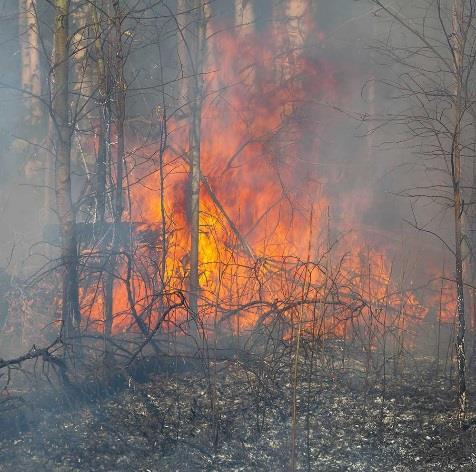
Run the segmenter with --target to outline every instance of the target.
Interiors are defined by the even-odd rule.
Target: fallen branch
[[[10,371],[14,366],[19,367],[26,361],[40,359],[58,368],[62,380],[65,386],[71,387],[71,383],[66,373],[67,367],[63,359],[61,359],[53,355],[52,351],[56,348],[64,345],[61,337],[57,337],[52,343],[45,347],[39,348],[34,345],[28,352],[16,358],[10,359],[8,360],[0,359],[0,370],[6,368],[8,369],[8,379],[10,379]]]
[[[62,345],[63,344],[60,338],[58,338],[45,348],[39,348],[34,345],[27,353],[19,357],[7,360],[0,359],[0,369],[12,366],[20,366],[24,361],[40,358],[45,362],[49,362],[58,366],[65,370],[66,367],[63,361],[52,354],[51,350],[58,345]]]

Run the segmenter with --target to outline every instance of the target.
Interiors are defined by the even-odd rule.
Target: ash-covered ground
[[[293,366],[283,359],[279,366],[237,359],[180,367],[174,372],[157,364],[136,371],[129,377],[123,373],[111,376],[108,389],[103,386],[78,395],[72,389],[66,396],[58,391],[39,398],[27,398],[23,406],[3,412],[0,452],[0,471],[282,471],[291,470],[292,407],[293,401]],[[405,375],[366,376],[358,362],[352,370],[322,364],[310,373],[304,360],[296,387],[296,471],[476,471],[476,431],[470,410],[467,424],[462,430],[456,417],[455,393],[448,376],[435,377],[434,364],[421,359],[408,366]]]

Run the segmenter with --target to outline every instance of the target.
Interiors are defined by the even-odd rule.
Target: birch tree
[[[198,301],[200,288],[199,279],[199,249],[200,227],[200,172],[201,123],[202,103],[202,74],[204,55],[205,33],[206,35],[204,6],[202,0],[193,0],[194,20],[190,48],[190,56],[193,75],[192,86],[190,130],[189,135],[189,152],[191,164],[191,172],[190,176],[191,186],[190,202],[191,232],[190,267],[190,307],[193,315],[198,316]]]
[[[195,318],[198,313],[198,301],[200,288],[199,279],[200,194],[200,158],[202,101],[203,81],[202,76],[205,53],[204,51],[206,38],[206,19],[209,6],[201,0],[179,0],[177,4],[177,28],[178,52],[182,73],[179,88],[178,106],[189,121],[188,156],[187,160],[190,166],[190,206],[190,267],[188,280],[189,290],[189,303],[192,314]]]

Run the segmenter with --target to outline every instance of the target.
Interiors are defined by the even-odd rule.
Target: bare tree
[[[69,0],[55,0],[54,59],[52,70],[52,100],[51,117],[54,123],[55,129],[54,149],[55,153],[55,186],[58,216],[61,233],[61,258],[63,266],[62,273],[63,292],[62,301],[62,318],[66,334],[71,335],[77,331],[80,321],[77,266],[78,261],[75,220],[75,212],[72,200],[71,177],[71,140],[72,132],[69,113],[69,40],[68,34],[69,10]]]
[[[458,395],[460,420],[464,422],[467,406],[465,337],[466,331],[464,263],[464,248],[467,238],[464,233],[465,189],[471,188],[472,182],[464,183],[465,170],[474,159],[472,148],[474,137],[472,126],[472,115],[475,103],[474,74],[474,65],[476,58],[474,21],[476,12],[474,0],[441,0],[429,2],[422,18],[411,20],[401,11],[379,0],[374,0],[375,4],[389,16],[391,20],[402,28],[403,33],[397,44],[383,43],[379,51],[392,60],[398,74],[396,79],[384,80],[396,93],[396,97],[411,104],[406,110],[388,115],[391,124],[397,125],[406,135],[405,142],[413,142],[415,152],[421,155],[427,181],[405,193],[417,199],[426,198],[442,202],[452,210],[453,243],[444,242],[454,257],[456,310],[457,322],[456,351],[458,370]],[[423,227],[415,218],[413,224],[416,228],[435,233]],[[441,239],[445,236],[436,235]]]
[[[188,94],[190,102],[189,142],[190,178],[190,208],[191,230],[190,263],[189,288],[190,294],[190,307],[193,315],[198,316],[198,301],[200,288],[199,279],[199,249],[200,227],[200,174],[201,119],[202,107],[204,51],[206,38],[206,14],[207,8],[202,0],[193,0],[190,4],[188,29],[187,34],[184,38],[187,44],[188,62],[191,76]]]

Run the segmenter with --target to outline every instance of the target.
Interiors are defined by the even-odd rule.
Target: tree
[[[21,86],[28,94],[25,98],[27,106],[27,121],[29,124],[36,125],[41,121],[42,115],[41,103],[39,99],[42,91],[42,86],[40,68],[40,39],[37,18],[37,4],[36,0],[19,0],[19,21],[20,43],[21,65]]]
[[[71,336],[77,332],[80,324],[77,265],[78,261],[75,220],[75,212],[72,201],[71,178],[71,138],[72,132],[69,113],[69,42],[68,32],[69,12],[69,0],[55,0],[54,59],[52,69],[52,99],[51,116],[55,129],[54,147],[55,163],[55,187],[58,216],[61,234],[61,252],[63,293],[62,298],[62,318],[66,336]]]
[[[245,31],[253,30],[252,26],[255,20],[254,6],[251,0],[235,0],[235,26],[239,27],[240,29]],[[240,34],[245,34],[241,30]]]
[[[209,7],[200,0],[178,1],[177,19],[179,48],[178,46],[179,57],[186,78],[181,87],[179,100],[187,99],[186,109],[189,117],[189,141],[188,160],[190,164],[190,228],[191,233],[190,240],[189,300],[191,312],[195,318],[198,314],[198,301],[200,288],[199,279],[199,246],[200,224],[200,181],[201,177],[200,164],[201,124],[203,81],[202,75],[205,54],[206,30],[206,16]]]
[[[381,46],[379,51],[396,65],[397,78],[383,81],[396,92],[397,98],[411,103],[411,107],[387,116],[391,123],[401,128],[406,135],[405,142],[416,143],[415,150],[421,156],[427,181],[406,193],[411,197],[439,200],[452,210],[453,244],[444,242],[454,257],[456,313],[457,321],[456,352],[458,371],[458,398],[460,420],[464,423],[467,406],[465,336],[466,332],[464,262],[464,249],[467,239],[464,233],[465,189],[470,189],[474,182],[464,183],[465,170],[475,157],[471,151],[474,140],[472,120],[475,105],[474,66],[476,59],[474,20],[476,13],[474,0],[440,0],[428,3],[426,13],[419,23],[410,19],[402,12],[378,0],[372,1],[403,29],[404,34],[394,44],[390,42]],[[418,229],[427,230],[415,219],[413,225]],[[466,201],[470,201],[471,196],[467,194]]]
[[[96,69],[96,75],[98,84],[97,89],[99,108],[98,112],[99,116],[98,137],[98,152],[96,164],[96,212],[95,219],[100,228],[104,228],[106,209],[106,189],[107,167],[108,155],[110,146],[111,122],[111,103],[112,99],[111,94],[111,76],[109,64],[108,49],[108,34],[104,39],[101,33],[102,28],[107,30],[107,23],[108,19],[104,20],[104,13],[108,13],[109,9],[106,5],[106,10],[100,9],[95,4],[91,6],[91,13],[95,36],[94,45],[94,53]]]

